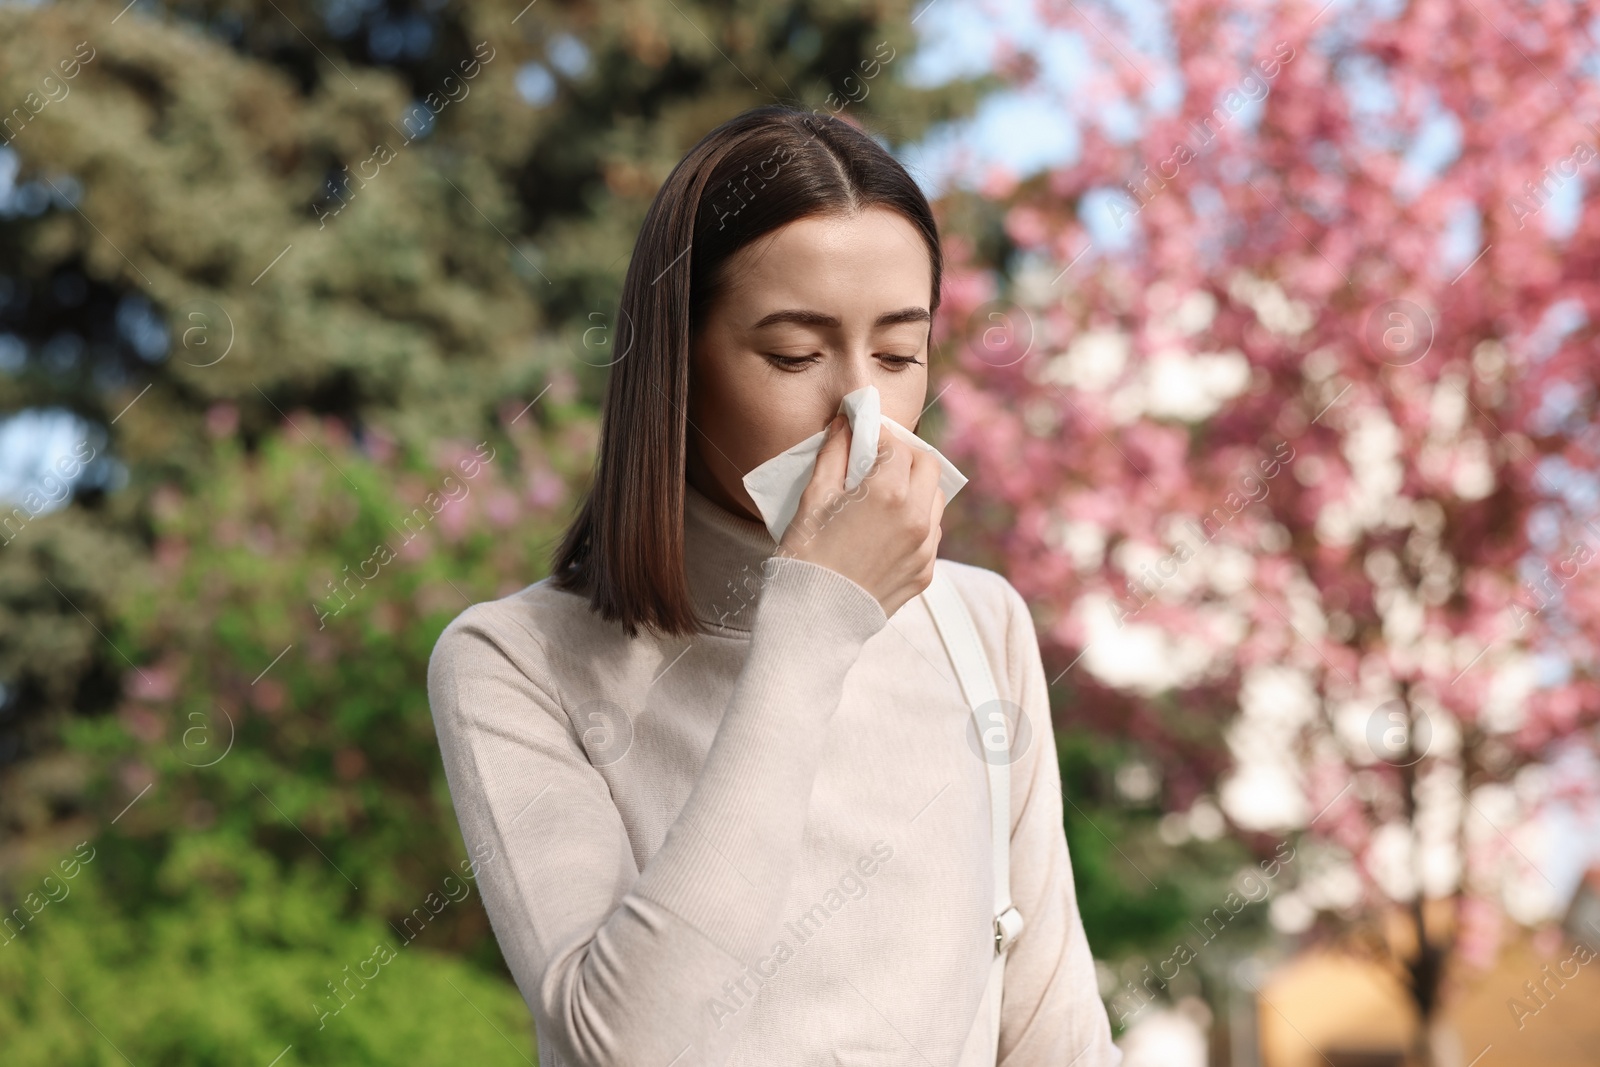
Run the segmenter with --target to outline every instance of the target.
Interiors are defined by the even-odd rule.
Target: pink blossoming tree
[[[1385,939],[1418,1013],[1417,1063],[1443,1062],[1435,1026],[1455,960],[1487,961],[1505,917],[1532,924],[1550,916],[1557,895],[1533,831],[1540,806],[1593,798],[1592,778],[1552,772],[1596,745],[1600,551],[1596,482],[1600,211],[1582,193],[1600,174],[1600,96],[1593,78],[1595,5],[1417,0],[1389,19],[1352,4],[1175,2],[1159,49],[1114,6],[1045,1],[1043,18],[1079,38],[1093,58],[1083,91],[1065,102],[1083,136],[1074,162],[1025,180],[992,172],[982,192],[1003,201],[1006,255],[986,258],[954,239],[941,332],[959,365],[944,396],[947,451],[974,479],[955,510],[1040,614],[1040,633],[1074,721],[1136,739],[1162,770],[1165,803],[1180,810],[1211,789],[1238,830],[1303,834],[1324,857],[1343,857],[1344,890],[1318,889],[1310,869],[1282,924],[1332,932],[1398,912],[1409,936]],[[1028,42],[1011,43],[1004,67],[1023,86],[1040,68]],[[1227,719],[1227,748],[1191,744],[1198,721]],[[1132,140],[1103,119],[1137,114]]]

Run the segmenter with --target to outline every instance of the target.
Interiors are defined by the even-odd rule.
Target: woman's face
[[[760,514],[741,482],[745,473],[829,425],[845,394],[869,385],[878,387],[883,415],[914,430],[926,402],[931,264],[922,236],[900,213],[874,206],[853,217],[817,216],[796,220],[740,249],[727,263],[727,284],[692,341],[689,416],[688,480],[697,490],[729,510],[760,522]]]

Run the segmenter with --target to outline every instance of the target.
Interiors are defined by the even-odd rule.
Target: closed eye
[[[788,357],[767,352],[766,358],[779,368],[786,371],[793,372],[801,371],[807,365],[820,362],[822,357],[818,354],[802,357]]]
[[[819,352],[803,357],[792,357],[766,352],[764,356],[778,368],[792,373],[803,371],[806,366],[820,362],[823,358]],[[910,365],[921,365],[922,361],[913,356],[901,356],[886,354],[878,354],[878,358],[885,364],[890,366],[895,374],[902,372]]]

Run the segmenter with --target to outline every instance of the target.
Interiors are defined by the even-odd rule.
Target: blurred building
[[[1521,936],[1502,945],[1493,967],[1483,972],[1465,966],[1456,972],[1458,984],[1447,1002],[1438,1048],[1439,1067],[1600,1067],[1600,869],[1588,872],[1569,906],[1563,924],[1540,937]],[[1303,950],[1266,973],[1249,1008],[1255,1014],[1257,1047],[1233,1040],[1231,1067],[1402,1067],[1417,1024],[1400,976],[1381,962],[1322,946]]]

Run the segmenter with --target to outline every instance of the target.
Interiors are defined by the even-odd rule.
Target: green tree
[[[266,1063],[292,1045],[282,1063],[525,1062],[531,1051],[525,1016],[475,898],[451,899],[467,859],[444,787],[423,684],[435,636],[462,607],[538,580],[593,457],[595,403],[611,357],[607,328],[636,229],[660,181],[695,140],[740,109],[777,99],[857,117],[902,144],[971,106],[981,84],[912,90],[899,79],[914,40],[905,7],[636,4],[311,5],[291,1],[169,5],[146,2],[0,8],[0,107],[8,108],[0,175],[17,165],[0,211],[0,413],[55,410],[82,421],[93,453],[68,505],[51,511],[27,501],[0,515],[0,899],[15,917],[0,948],[0,1021],[9,1063]],[[329,1020],[333,990],[388,942],[397,954]],[[96,857],[65,883],[58,864],[82,841]],[[868,80],[860,67],[886,42],[896,57]],[[161,991],[136,1003],[127,988]]]
[[[379,432],[420,453],[434,437],[480,435],[501,406],[523,407],[551,383],[573,374],[582,402],[596,399],[610,358],[608,324],[633,237],[659,181],[695,139],[742,108],[777,99],[859,117],[902,143],[972,104],[978,84],[921,91],[899,81],[913,38],[905,10],[748,4],[704,7],[655,0],[626,6],[471,3],[448,8],[250,3],[136,6],[71,4],[0,10],[0,100],[17,107],[2,150],[19,168],[0,230],[0,344],[22,358],[0,373],[0,413],[42,408],[73,413],[89,428],[95,461],[69,509],[35,516],[30,505],[0,521],[0,653],[8,761],[43,759],[66,716],[103,713],[125,660],[94,632],[109,629],[108,602],[152,546],[148,506],[154,487],[171,482],[187,492],[214,476],[205,419],[216,404],[230,404],[246,452],[282,432],[293,408],[341,418],[359,442]],[[9,792],[0,802],[3,832],[28,835],[56,820],[49,809],[77,809],[64,773],[49,804]],[[859,68],[883,41],[898,57],[867,83]]]

